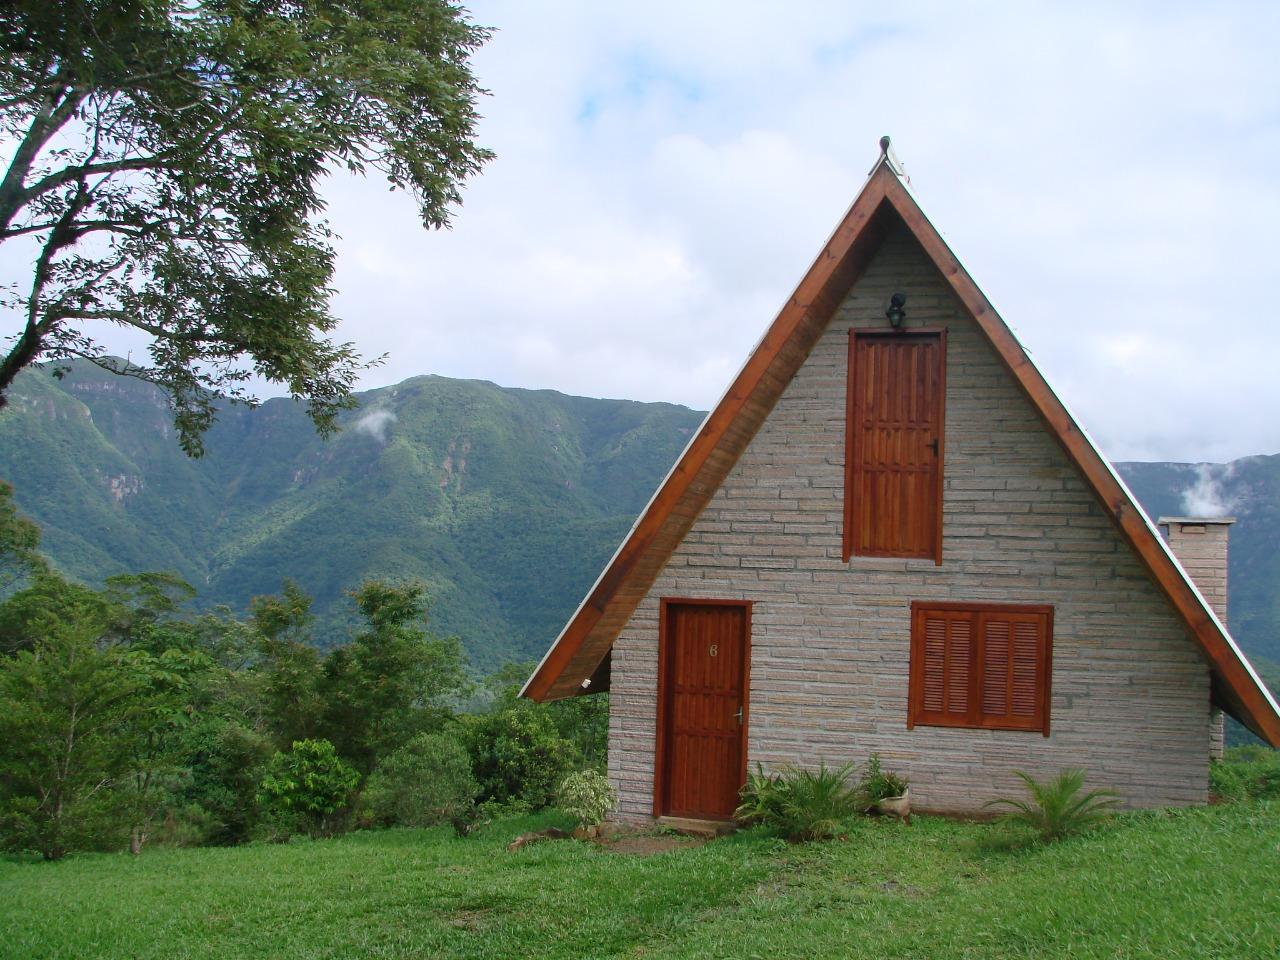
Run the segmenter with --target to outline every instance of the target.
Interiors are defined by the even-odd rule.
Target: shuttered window
[[[927,558],[941,564],[941,511],[943,400],[945,391],[945,332],[937,331],[868,332],[851,330],[848,361],[845,506],[842,556]]]
[[[912,621],[908,724],[1042,731],[1048,736],[1053,607],[1034,605],[917,602],[912,605]]]

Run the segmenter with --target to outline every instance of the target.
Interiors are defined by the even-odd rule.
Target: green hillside
[[[682,406],[580,398],[428,376],[364,394],[336,439],[320,441],[302,410],[288,399],[224,411],[207,438],[205,458],[190,461],[178,449],[161,394],[149,385],[78,366],[60,382],[43,370],[25,373],[0,421],[0,477],[14,484],[19,506],[43,526],[45,552],[66,572],[90,582],[126,570],[173,569],[198,587],[205,604],[226,603],[239,610],[256,594],[276,592],[287,575],[316,597],[322,639],[336,638],[349,614],[342,594],[367,576],[422,579],[430,586],[436,630],[462,635],[477,666],[487,670],[506,660],[540,655],[594,578],[702,417]]]
[[[591,399],[427,376],[363,394],[336,439],[321,441],[300,408],[287,399],[226,409],[208,436],[206,457],[193,462],[178,450],[162,395],[149,385],[77,365],[62,381],[39,369],[21,377],[9,409],[0,414],[0,478],[15,484],[19,506],[42,525],[45,551],[68,573],[94,583],[111,573],[152,569],[175,570],[199,588],[203,602],[241,608],[256,594],[276,592],[287,575],[316,597],[323,641],[341,636],[349,611],[342,594],[367,576],[422,579],[430,586],[436,629],[462,636],[478,666],[486,670],[508,659],[537,657],[567,618],[699,423],[702,414],[670,404]],[[1119,469],[1153,517],[1206,505],[1227,509],[1239,518],[1231,540],[1231,628],[1247,651],[1280,661],[1280,470],[1280,456],[1246,458],[1230,464],[1121,463]]]

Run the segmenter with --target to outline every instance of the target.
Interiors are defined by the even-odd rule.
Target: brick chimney
[[[1168,543],[1172,551],[1220,620],[1226,625],[1228,610],[1228,549],[1229,529],[1235,518],[1160,517],[1157,522],[1165,529]],[[1223,715],[1217,708],[1211,710],[1209,737],[1210,756],[1214,759],[1222,758],[1224,743]]]

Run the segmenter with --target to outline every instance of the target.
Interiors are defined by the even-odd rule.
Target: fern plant
[[[852,763],[831,771],[823,763],[817,771],[789,768],[776,775],[766,774],[758,764],[756,773],[750,774],[741,794],[742,802],[734,814],[737,819],[750,823],[761,823],[777,830],[793,842],[831,838],[836,834],[842,822],[860,811],[866,803],[862,793],[847,783],[854,770]]]
[[[1121,801],[1120,794],[1111,789],[1100,789],[1082,792],[1086,772],[1081,769],[1063,770],[1054,780],[1039,782],[1024,772],[1016,771],[1016,775],[1025,783],[1030,797],[1025,800],[1001,798],[988,802],[985,807],[1007,807],[1000,820],[1022,823],[1034,829],[1043,841],[1050,842],[1080,831],[1106,818]]]
[[[757,763],[755,771],[748,774],[746,782],[740,791],[740,803],[734,812],[735,819],[747,825],[776,822],[781,814],[780,804],[782,793],[779,775],[765,773],[761,764]]]

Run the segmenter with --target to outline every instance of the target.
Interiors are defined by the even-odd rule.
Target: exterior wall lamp
[[[906,315],[905,309],[906,295],[900,292],[894,292],[891,297],[889,305],[885,312],[885,314],[891,326],[895,330],[900,330]]]

